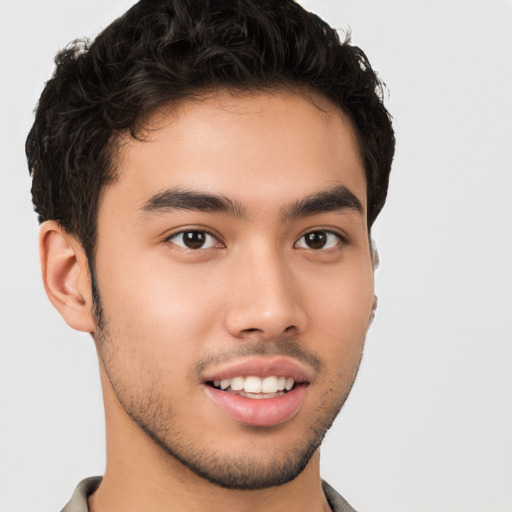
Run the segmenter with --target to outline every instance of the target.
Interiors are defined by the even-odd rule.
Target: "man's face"
[[[314,102],[299,94],[267,93],[239,95],[221,92],[199,101],[188,101],[172,111],[159,113],[140,142],[127,136],[122,142],[118,166],[119,180],[106,188],[99,209],[96,272],[105,325],[96,335],[101,362],[111,387],[107,390],[129,423],[133,421],[162,449],[201,476],[219,485],[235,488],[260,488],[284,483],[301,473],[343,404],[355,379],[371,314],[373,297],[373,273],[366,222],[366,186],[362,163],[354,135],[347,118],[327,100],[315,97]]]

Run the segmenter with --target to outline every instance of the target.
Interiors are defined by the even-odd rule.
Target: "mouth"
[[[274,426],[290,420],[297,414],[303,403],[310,380],[310,371],[291,361],[282,359],[274,360],[257,359],[240,362],[220,370],[206,378],[203,382],[205,392],[222,413],[239,423],[255,426]]]
[[[291,377],[279,376],[267,376],[262,378],[257,376],[238,376],[233,378],[209,381],[205,384],[214,388],[243,397],[251,399],[270,399],[280,397],[293,390],[296,385],[295,379]]]

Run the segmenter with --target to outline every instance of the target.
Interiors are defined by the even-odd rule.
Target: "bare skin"
[[[349,121],[336,107],[323,98],[310,99],[299,93],[238,94],[221,91],[199,101],[187,101],[175,109],[158,113],[143,142],[125,137],[117,166],[119,179],[105,189],[100,203],[95,264],[105,326],[102,330],[93,314],[87,261],[77,241],[53,222],[44,223],[41,233],[41,258],[47,294],[71,327],[92,333],[97,347],[106,414],[107,464],[103,482],[88,501],[92,512],[141,511],[329,511],[321,486],[318,445],[347,397],[356,375],[373,306],[373,272],[366,221],[366,185],[361,157]],[[221,388],[214,382],[239,376],[295,377],[294,388],[261,397]]]

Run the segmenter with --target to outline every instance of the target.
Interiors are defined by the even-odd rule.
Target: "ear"
[[[374,294],[373,300],[371,313],[369,321],[368,328],[370,327],[373,322],[375,316],[376,308],[377,310],[378,301],[377,296]]]
[[[86,256],[81,245],[74,236],[67,233],[56,221],[46,221],[41,225],[39,240],[40,259],[44,286],[49,299],[69,326],[77,330],[91,333],[95,332],[95,325],[92,306],[91,281]]]
[[[372,267],[374,272],[378,267],[380,262],[379,257],[378,251],[374,240],[370,237],[370,251]],[[374,294],[371,313],[370,319],[368,327],[371,325],[374,319],[378,303],[378,297]]]
[[[371,237],[370,239],[370,252],[371,260],[374,272],[377,268],[378,268],[380,263],[378,251],[375,241]]]

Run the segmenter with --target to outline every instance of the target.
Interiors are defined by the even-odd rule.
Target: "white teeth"
[[[273,394],[285,391],[289,391],[295,386],[295,380],[292,378],[270,376],[263,378],[252,376],[245,377],[239,376],[231,379],[214,380],[213,383],[214,387],[224,390],[230,388],[231,391],[244,391],[245,393],[258,394]]]
[[[244,391],[250,393],[261,393],[262,389],[262,382],[261,378],[253,376],[248,376],[250,377],[246,377],[244,385]]]
[[[246,380],[242,377],[236,377],[232,379],[231,380],[231,389],[234,391],[239,391],[244,389],[244,380]]]
[[[278,390],[278,378],[274,376],[272,376],[264,378],[261,384],[261,391],[264,393],[276,393]]]

